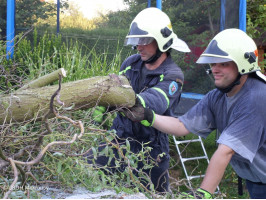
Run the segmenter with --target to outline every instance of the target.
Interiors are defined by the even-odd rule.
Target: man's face
[[[157,48],[158,48],[156,40],[153,40],[153,42],[147,45],[139,45],[137,46],[137,50],[138,50],[142,60],[145,61],[152,57],[156,52]]]
[[[232,61],[228,62],[222,63],[212,63],[211,66],[213,77],[214,75],[215,83],[216,87],[222,88],[226,88],[227,87],[234,81],[235,81],[238,75],[238,69],[236,64]]]

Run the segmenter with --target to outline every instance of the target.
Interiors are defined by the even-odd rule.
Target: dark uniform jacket
[[[145,66],[139,54],[135,54],[126,59],[121,66],[119,74],[125,75],[129,80],[133,89],[144,106],[151,109],[156,113],[162,115],[175,116],[174,110],[178,105],[180,98],[184,76],[181,70],[173,61],[170,55],[167,58],[156,70],[148,70],[144,83],[140,85],[139,80],[141,76],[141,68]],[[131,138],[139,142],[131,142],[131,150],[134,152],[138,152],[142,146],[136,144],[138,143],[144,144],[145,143],[150,143],[147,145],[153,148],[152,155],[155,158],[159,154],[165,152],[167,156],[165,157],[169,157],[169,146],[168,135],[161,132],[152,127],[147,127],[138,122],[133,122],[120,114],[114,119],[113,125],[110,129],[115,129],[118,137],[124,139]]]

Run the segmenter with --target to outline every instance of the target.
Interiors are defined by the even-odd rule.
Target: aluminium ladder
[[[200,136],[197,137],[199,138],[194,139],[184,140],[178,141],[174,135],[173,138],[177,149],[180,160],[186,176],[189,186],[192,187],[191,182],[192,179],[201,178],[205,176],[205,174],[201,175],[188,175],[188,173],[185,164],[186,161],[197,160],[206,159],[206,160],[209,165],[209,159],[206,152],[204,145]],[[178,145],[183,144],[187,144],[192,142],[200,142],[203,152],[204,155],[202,156],[192,157],[188,158],[184,158],[181,153],[180,149]],[[220,190],[218,185],[217,188],[217,192],[214,193],[218,193]]]

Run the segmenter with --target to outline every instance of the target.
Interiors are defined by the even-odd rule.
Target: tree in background
[[[16,31],[19,31],[28,29],[34,25],[38,20],[42,20],[47,18],[50,16],[55,16],[57,7],[53,0],[48,2],[47,2],[43,0],[16,0],[16,6],[15,23]],[[6,11],[7,1],[5,0],[0,0],[0,26],[2,31],[1,34],[1,38],[5,38],[6,32]],[[60,7],[63,8],[67,8],[68,6],[68,0],[60,0]]]
[[[247,33],[253,38],[261,38],[262,35],[263,34],[265,34],[266,28],[266,7],[265,0],[247,0]],[[262,38],[265,42],[266,38]]]
[[[64,7],[61,14],[60,15],[60,28],[64,29],[65,28],[70,28],[86,30],[90,30],[97,29],[102,22],[103,21],[107,19],[104,15],[90,19],[86,18],[83,13],[79,11],[79,9],[78,5],[73,2],[69,2],[68,7]],[[39,19],[36,25],[46,28],[51,27],[51,26],[56,27],[57,19],[56,20],[57,15],[52,15],[45,19]]]

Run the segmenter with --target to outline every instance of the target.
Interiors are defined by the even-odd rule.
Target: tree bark
[[[125,76],[108,75],[110,76],[100,76],[72,82],[64,83],[62,85],[60,93],[60,101],[64,102],[64,107],[68,107],[70,110],[74,110],[91,108],[97,105],[113,107],[132,107],[135,103],[135,93]],[[39,120],[48,110],[51,97],[58,88],[58,84],[53,86],[46,86],[46,87],[18,90],[12,94],[0,96],[0,124],[20,122],[28,120]],[[55,100],[53,105],[60,106],[60,104]]]
[[[29,89],[38,88],[49,85],[51,83],[58,80],[59,78],[58,74],[59,75],[63,76],[61,77],[66,77],[66,72],[63,67],[51,73],[41,77],[37,79],[30,82],[19,89],[18,88],[18,92],[20,90]]]

